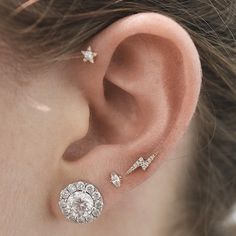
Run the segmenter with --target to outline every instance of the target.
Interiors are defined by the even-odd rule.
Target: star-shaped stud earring
[[[97,55],[97,53],[92,51],[92,50],[91,46],[89,46],[86,51],[81,51],[81,52],[83,55],[84,56],[83,61],[86,62],[94,63],[95,62],[94,59]]]

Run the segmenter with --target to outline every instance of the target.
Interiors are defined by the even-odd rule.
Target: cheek
[[[19,88],[16,97],[4,97],[13,105],[10,109],[8,103],[0,102],[0,112],[5,115],[0,118],[1,123],[0,134],[0,184],[1,188],[0,201],[0,207],[3,211],[4,219],[0,217],[0,226],[2,220],[6,220],[8,216],[19,218],[21,216],[20,224],[25,225],[27,221],[32,223],[33,218],[38,221],[38,214],[48,216],[47,207],[46,208],[48,194],[55,178],[57,164],[61,159],[66,148],[73,142],[84,137],[88,131],[89,121],[89,108],[86,101],[75,87],[62,81],[46,78],[33,83],[28,88]],[[34,209],[32,213],[29,209]]]

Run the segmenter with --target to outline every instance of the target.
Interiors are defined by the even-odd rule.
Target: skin
[[[189,164],[194,140],[194,124],[192,120],[198,99],[202,76],[199,55],[190,37],[182,27],[166,16],[154,13],[144,13],[127,17],[113,24],[93,38],[89,44],[98,54],[94,64],[85,63],[80,59],[74,59],[55,65],[26,73],[6,66],[7,59],[12,62],[12,58],[1,55],[0,104],[1,117],[0,140],[0,184],[1,188],[0,201],[1,210],[0,219],[1,231],[3,235],[114,235],[167,235],[177,212],[180,212],[180,197],[186,177],[186,169]],[[65,221],[57,206],[59,191],[68,184],[81,179],[93,183],[102,193],[105,204],[103,215],[93,223],[86,225],[76,225]],[[145,157],[158,150],[160,154],[147,171],[138,170],[123,181],[121,188],[115,189],[109,182],[109,173],[114,170],[120,174],[124,173],[141,154]],[[105,96],[103,82],[106,81]]]

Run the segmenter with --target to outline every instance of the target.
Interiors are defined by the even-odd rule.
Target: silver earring
[[[102,196],[98,189],[93,185],[86,182],[81,181],[75,182],[70,184],[63,189],[60,193],[59,202],[59,206],[61,211],[65,218],[74,223],[80,223],[82,224],[89,223],[96,219],[101,213],[104,205]]]
[[[116,172],[112,172],[110,175],[110,182],[117,188],[119,188],[121,185],[122,176],[118,175]]]
[[[139,157],[137,161],[129,168],[123,176],[118,174],[117,173],[113,171],[110,176],[110,182],[117,188],[119,188],[121,186],[121,182],[125,177],[133,172],[140,167],[141,167],[143,171],[147,171],[146,170],[150,165],[156,157],[157,155],[157,153],[155,153],[153,154],[145,160],[143,157]]]
[[[86,62],[94,63],[95,62],[95,58],[98,54],[97,53],[92,51],[92,47],[90,46],[89,46],[86,51],[81,51],[81,52],[83,55],[84,56],[83,61]]]

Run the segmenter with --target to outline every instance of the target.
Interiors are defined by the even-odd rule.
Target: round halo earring
[[[86,182],[81,181],[72,183],[67,186],[60,192],[59,205],[61,211],[65,218],[74,223],[78,223],[82,224],[89,223],[96,219],[101,213],[104,205],[102,196],[98,189],[93,185]]]

